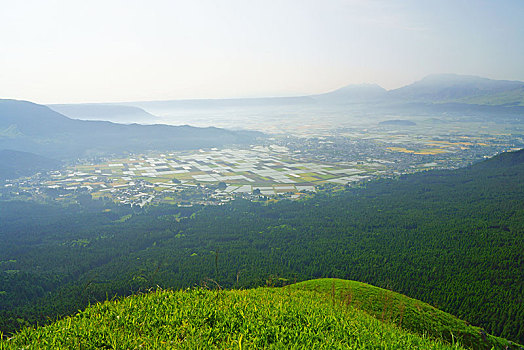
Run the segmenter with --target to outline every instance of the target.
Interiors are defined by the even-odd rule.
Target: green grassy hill
[[[74,316],[65,318],[45,327],[24,329],[11,338],[0,342],[0,349],[41,348],[65,349],[69,348],[90,349],[107,348],[111,349],[216,348],[259,348],[400,349],[462,349],[461,340],[468,340],[475,349],[489,348],[487,342],[499,349],[507,345],[507,341],[489,336],[483,344],[473,342],[482,342],[479,328],[469,326],[454,317],[423,303],[392,292],[361,283],[334,279],[320,279],[280,288],[264,288],[222,291],[216,290],[192,289],[178,291],[160,290],[115,301],[109,301],[91,306]],[[457,335],[449,339],[446,335],[452,333]]]
[[[350,305],[367,313],[384,322],[395,324],[403,329],[420,334],[426,335],[434,339],[440,339],[452,343],[457,342],[468,348],[475,349],[503,349],[509,345],[508,340],[487,334],[482,328],[476,327],[448,313],[442,311],[428,304],[401,294],[360,282],[337,279],[320,279],[302,282],[285,287],[294,291],[298,290],[313,291],[321,294],[324,298],[333,299],[340,303]]]

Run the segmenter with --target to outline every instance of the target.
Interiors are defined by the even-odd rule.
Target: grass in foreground
[[[473,326],[462,320],[448,313],[442,311],[428,304],[401,294],[360,282],[337,279],[316,279],[287,286],[284,288],[294,291],[300,290],[317,292],[327,300],[333,300],[340,304],[344,304],[362,310],[380,320],[391,324],[395,324],[402,328],[418,334],[423,334],[435,339],[440,339],[450,343],[458,342],[467,348],[476,349],[520,349],[521,347],[504,339],[487,334],[482,328]]]
[[[336,303],[314,291],[285,288],[259,288],[250,290],[214,291],[198,289],[173,292],[164,290],[126,298],[119,301],[106,302],[92,306],[72,317],[68,317],[48,326],[34,329],[29,328],[17,333],[12,339],[0,341],[0,349],[72,349],[133,349],[137,348],[152,349],[184,348],[193,349],[225,348],[328,349],[462,349],[458,344],[452,345],[404,330],[391,323],[385,323],[356,308],[340,303]]]

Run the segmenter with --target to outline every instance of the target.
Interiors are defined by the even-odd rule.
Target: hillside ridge
[[[165,150],[195,149],[235,144],[243,144],[251,142],[263,133],[235,131],[213,127],[200,128],[186,125],[176,126],[157,124],[150,125],[130,124],[120,124],[107,121],[90,121],[71,119],[45,106],[26,101],[0,99],[0,149],[9,149],[26,152],[37,153],[44,156],[61,160],[71,158],[133,152],[142,152],[153,149]]]
[[[451,343],[457,342],[465,347],[475,349],[489,349],[494,348],[498,349],[513,344],[502,338],[489,335],[484,329],[469,324],[468,322],[421,301],[390,290],[378,287],[362,282],[332,278],[322,278],[324,279],[308,280],[284,287],[293,290],[301,290],[314,291],[324,296],[360,309],[383,322],[392,323],[404,329],[420,334],[425,334],[435,339],[441,339]]]
[[[115,348],[201,348],[246,347],[265,348],[274,346],[354,349],[371,348],[403,349],[410,348],[439,349],[486,349],[519,348],[511,342],[485,334],[481,329],[470,325],[424,303],[393,292],[359,282],[336,279],[318,279],[278,288],[270,287],[242,290],[212,290],[197,288],[175,291],[158,289],[152,292],[92,305],[74,316],[65,318],[45,327],[27,328],[6,340],[0,341],[0,350],[29,346],[98,348],[102,347]],[[424,326],[436,328],[417,329],[416,325],[421,319],[425,319]],[[449,339],[444,336],[447,332],[454,335]],[[377,314],[376,310],[382,310],[382,315]],[[404,309],[398,309],[399,305],[404,305]]]

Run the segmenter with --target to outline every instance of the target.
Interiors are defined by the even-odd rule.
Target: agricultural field
[[[164,203],[181,205],[204,204],[221,204],[238,197],[253,200],[277,200],[282,198],[297,199],[323,188],[349,186],[380,177],[396,177],[404,174],[433,169],[446,169],[463,167],[501,152],[520,149],[524,146],[524,133],[517,131],[509,133],[505,125],[495,125],[489,130],[483,124],[464,124],[438,123],[415,119],[417,127],[378,126],[366,129],[352,128],[342,128],[330,136],[296,137],[289,135],[273,135],[255,145],[239,147],[216,148],[187,151],[153,151],[141,154],[131,154],[87,160],[80,160],[74,165],[37,176],[6,182],[0,192],[0,196],[7,198],[50,199],[62,201],[77,200],[78,195],[87,194],[95,199],[105,199],[127,205],[143,207],[148,204]]]
[[[258,145],[243,149],[214,149],[189,152],[160,153],[144,155],[135,155],[127,158],[113,159],[97,164],[87,164],[79,165],[51,174],[51,178],[43,183],[46,188],[70,191],[89,191],[94,198],[107,197],[122,203],[142,206],[152,202],[179,202],[200,197],[205,202],[218,202],[227,201],[238,195],[243,196],[275,196],[297,198],[306,193],[316,191],[316,186],[329,183],[340,185],[359,182],[384,172],[386,166],[378,162],[362,163],[352,162],[334,163],[298,161],[290,157],[288,148],[276,145],[262,146]]]

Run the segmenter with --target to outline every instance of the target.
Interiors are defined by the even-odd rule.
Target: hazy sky
[[[0,98],[24,99],[42,103],[88,102],[204,98],[304,95],[328,91],[352,83],[376,83],[389,89],[410,83],[432,73],[454,73],[478,75],[497,79],[524,80],[524,0],[495,0],[375,1],[353,0],[208,0],[147,0],[142,1],[122,0],[38,0],[0,0]]]

